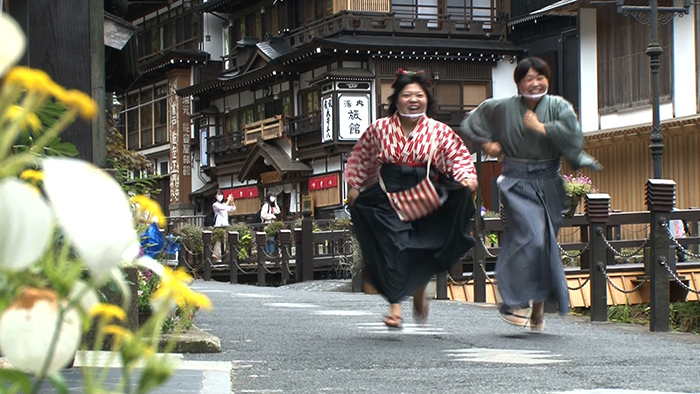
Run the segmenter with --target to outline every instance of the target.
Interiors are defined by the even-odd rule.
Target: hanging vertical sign
[[[207,134],[208,136],[207,128],[201,128],[200,131],[200,160],[201,166],[207,166],[209,165],[208,161],[207,144]]]
[[[333,111],[333,95],[323,96],[321,100],[322,112],[322,143],[333,141],[333,130],[334,126]]]
[[[340,141],[357,140],[369,125],[370,114],[369,93],[341,93],[338,95],[339,111],[339,120],[338,135]]]

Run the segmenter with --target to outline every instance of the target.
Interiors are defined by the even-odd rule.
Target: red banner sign
[[[234,199],[242,199],[257,198],[259,195],[257,186],[253,186],[249,187],[244,187],[228,189],[222,190],[224,196],[224,200],[228,199],[228,195],[233,194]]]
[[[310,191],[323,189],[337,187],[339,182],[338,178],[338,174],[331,174],[333,175],[328,175],[310,178],[308,182],[308,186]]]

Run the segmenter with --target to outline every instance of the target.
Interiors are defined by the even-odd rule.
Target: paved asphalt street
[[[482,305],[453,301],[431,301],[428,324],[413,325],[409,299],[404,304],[404,330],[388,330],[380,321],[388,306],[380,296],[349,292],[349,282],[317,281],[275,288],[197,281],[192,288],[211,297],[215,310],[198,312],[194,324],[221,339],[222,353],[181,355],[183,366],[159,393],[189,392],[212,393],[544,393],[640,393],[648,392],[700,393],[700,335],[674,333],[652,333],[645,327],[608,323],[591,323],[587,318],[546,314],[546,332],[537,334],[508,325],[499,319],[494,305]]]

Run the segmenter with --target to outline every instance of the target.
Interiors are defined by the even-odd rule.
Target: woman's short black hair
[[[389,96],[389,114],[392,115],[398,111],[397,104],[399,93],[409,84],[415,83],[421,86],[425,93],[427,98],[427,104],[426,115],[432,118],[436,115],[437,104],[432,93],[433,81],[426,75],[425,71],[419,71],[415,72],[411,71],[406,71],[400,68],[396,72],[397,77],[392,86],[394,90],[393,94]]]
[[[531,68],[535,70],[538,74],[543,75],[548,79],[550,79],[551,70],[548,64],[543,59],[536,57],[527,57],[529,58],[522,59],[517,65],[514,71],[514,79],[516,84],[519,84],[522,79],[526,76],[528,72]]]

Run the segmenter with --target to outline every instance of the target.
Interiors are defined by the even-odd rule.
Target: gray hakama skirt
[[[435,186],[446,199],[443,205],[435,212],[423,218],[410,222],[402,222],[391,206],[386,195],[377,182],[362,192],[350,208],[350,212],[356,235],[361,248],[364,264],[364,270],[369,276],[374,287],[390,303],[398,303],[430,280],[433,275],[448,270],[475,245],[475,240],[471,237],[469,224],[474,215],[475,210],[470,190],[443,175],[430,176]],[[391,192],[412,187],[425,176],[426,167],[415,167],[384,164],[380,170],[387,189]]]
[[[496,274],[498,289],[505,306],[512,309],[529,307],[529,302],[553,301],[558,305],[560,315],[568,313],[569,301],[567,285],[557,240],[557,236],[563,220],[562,216],[563,204],[566,198],[563,179],[560,174],[561,160],[536,161],[504,158],[502,173],[498,180],[502,213],[504,222],[504,233],[501,238],[501,249],[497,257]]]

